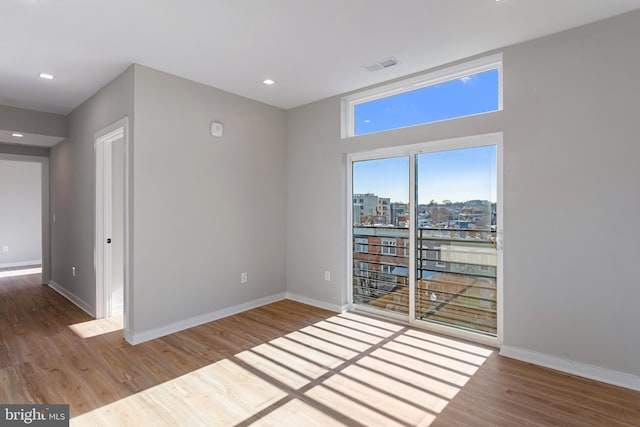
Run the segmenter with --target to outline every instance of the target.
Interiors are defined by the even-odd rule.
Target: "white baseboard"
[[[0,264],[0,268],[9,268],[16,267],[31,266],[40,265],[42,264],[42,260],[33,260],[29,261],[22,261],[18,262],[4,263]]]
[[[348,310],[349,305],[344,305],[342,306],[325,302],[302,296],[293,293],[287,292],[285,297],[290,300],[313,306],[338,313],[342,313]]]
[[[60,285],[51,279],[48,284],[49,288],[50,287],[81,309],[91,316],[95,318],[95,313],[92,313],[91,306],[86,302]]]
[[[287,293],[281,293],[258,299],[237,305],[172,323],[167,325],[145,331],[134,333],[125,333],[125,339],[131,344],[135,345],[164,336],[210,322],[255,308],[285,299]]]
[[[640,377],[630,374],[558,357],[521,348],[505,345],[501,345],[500,355],[527,362],[575,375],[622,387],[640,391]]]

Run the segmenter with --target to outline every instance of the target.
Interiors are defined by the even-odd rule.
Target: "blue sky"
[[[492,146],[421,154],[417,156],[418,198],[419,203],[429,203],[432,199],[438,202],[449,199],[453,202],[470,200],[474,199],[496,201],[496,147]]]
[[[355,106],[354,114],[355,134],[360,135],[375,132],[470,115],[497,110],[499,106],[498,101],[499,74],[497,69],[438,84],[359,104]]]
[[[433,200],[439,203],[446,199],[453,202],[477,199],[496,201],[496,146],[488,146],[421,154],[417,156],[418,202],[426,204]],[[353,166],[353,193],[374,193],[381,197],[390,197],[393,202],[407,202],[409,198],[409,157],[403,157],[357,162]]]
[[[353,194],[368,193],[373,193],[381,197],[391,197],[392,202],[407,202],[409,199],[409,157],[392,158],[357,162],[353,164]]]

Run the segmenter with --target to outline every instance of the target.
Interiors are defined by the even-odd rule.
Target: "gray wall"
[[[35,264],[41,263],[42,257],[42,209],[41,174],[42,166],[40,162],[19,161],[3,159],[0,154],[0,267]],[[3,252],[2,247],[7,247],[9,252]]]
[[[639,141],[640,82],[636,77],[640,59],[637,42],[640,38],[640,11],[616,18],[504,49],[504,112],[497,113],[340,140],[340,99],[336,97],[288,111],[287,181],[287,291],[333,304],[346,304],[345,221],[344,153],[500,131],[504,131],[504,344],[631,374],[640,375],[640,341],[637,333],[640,286],[636,265],[640,256],[640,228],[636,225],[640,204],[638,195],[640,147]],[[323,281],[322,270],[341,271],[331,283]]]
[[[640,51],[636,42],[640,37],[640,12],[634,12],[614,19],[508,49],[505,56],[505,299],[505,340],[507,344],[633,374],[640,375],[640,341],[637,329],[640,319],[637,303],[640,299],[640,280],[636,266],[640,255],[640,228],[635,224],[640,205],[638,194],[640,147],[637,140],[640,133],[640,80],[633,78],[640,69]]]
[[[28,133],[61,137],[67,137],[67,118],[63,115],[41,112],[25,109],[0,105],[0,129],[4,129]]]
[[[90,310],[95,314],[96,292],[94,258],[95,212],[95,161],[94,134],[105,127],[125,116],[130,116],[130,129],[132,128],[133,102],[133,67],[130,68],[86,101],[68,116],[69,134],[67,139],[51,148],[50,158],[51,214],[56,214],[56,222],[51,224],[51,240],[52,268],[51,279],[79,299],[86,303]],[[72,277],[72,266],[76,266],[76,276]]]
[[[135,127],[134,166],[135,174],[133,304],[132,325],[135,333],[142,333],[171,324],[285,291],[285,161],[286,113],[282,110],[171,75],[135,65]],[[211,120],[220,120],[225,126],[224,137],[215,139],[208,133]],[[249,272],[248,284],[240,284],[240,272]]]

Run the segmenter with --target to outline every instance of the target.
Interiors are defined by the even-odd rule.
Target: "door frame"
[[[347,263],[346,276],[348,306],[350,310],[357,310],[384,317],[405,322],[410,325],[424,329],[496,347],[500,346],[503,341],[503,303],[504,299],[503,260],[503,157],[503,132],[492,133],[385,148],[347,154],[347,179],[346,204],[347,226],[346,241]],[[418,154],[485,146],[496,145],[496,183],[497,187],[496,202],[497,215],[496,230],[497,272],[497,330],[496,337],[487,336],[482,334],[423,321],[415,318],[416,253],[415,248],[416,229],[415,159]],[[353,221],[353,162],[371,160],[409,156],[409,202],[410,210],[409,245],[409,312],[407,316],[353,303],[353,243],[352,239]]]
[[[128,336],[129,326],[129,308],[131,300],[130,235],[130,220],[129,185],[130,181],[129,172],[129,121],[127,116],[119,120],[95,133],[94,138],[95,160],[95,233],[94,237],[95,253],[96,291],[96,318],[100,319],[111,315],[111,291],[110,282],[112,255],[111,246],[106,243],[106,239],[110,234],[112,210],[111,199],[112,158],[111,153],[112,143],[122,138],[124,146],[124,245],[123,266],[124,270],[123,287],[124,336]]]

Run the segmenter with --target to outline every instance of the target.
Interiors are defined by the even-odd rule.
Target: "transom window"
[[[343,138],[463,117],[502,110],[502,55],[500,54],[434,72],[380,87],[343,98]]]

